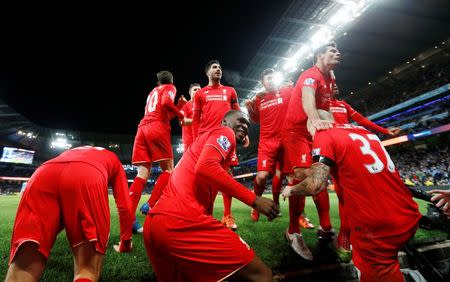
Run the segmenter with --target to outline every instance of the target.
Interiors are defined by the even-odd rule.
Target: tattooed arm
[[[327,185],[327,181],[329,176],[330,171],[330,167],[323,163],[318,162],[313,164],[310,169],[309,176],[301,182],[293,186],[286,186],[281,195],[285,198],[293,195],[316,195],[325,189]]]

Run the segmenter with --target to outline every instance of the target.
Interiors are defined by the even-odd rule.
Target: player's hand
[[[140,212],[145,215],[147,215],[150,210],[150,206],[149,206],[148,202],[144,203],[140,208]]]
[[[248,148],[250,145],[250,140],[248,135],[246,135],[243,140],[243,146],[244,148]]]
[[[244,104],[246,104],[244,105],[248,108],[252,108],[255,102],[255,100],[253,99],[247,99]]]
[[[269,220],[270,221],[278,217],[279,211],[279,207],[273,200],[266,198],[258,196],[257,196],[252,206],[254,208],[260,213],[261,213],[267,216]]]
[[[121,253],[130,252],[132,249],[132,245],[133,245],[131,240],[123,240],[125,241],[120,241],[119,244],[113,246],[114,250],[117,252]]]
[[[392,127],[394,128],[388,128],[388,135],[393,136],[397,136],[401,131],[401,129],[397,127]]]
[[[290,197],[292,194],[292,186],[286,185],[288,186],[283,187],[281,193],[281,197],[282,195],[284,202],[286,199],[286,198]]]
[[[439,208],[442,208],[442,210],[449,218],[450,212],[450,190],[432,190],[427,192],[427,193],[431,194],[435,194],[434,195],[431,199],[432,202],[438,202],[434,205]]]
[[[180,125],[183,126],[187,126],[191,125],[193,120],[190,118],[188,118],[184,117],[183,120],[180,121]]]
[[[311,122],[312,126],[317,130],[324,130],[329,129],[333,127],[333,123],[331,121],[325,120],[316,119],[312,119]]]

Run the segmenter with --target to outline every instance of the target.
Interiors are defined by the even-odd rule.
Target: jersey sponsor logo
[[[224,151],[228,151],[230,149],[231,145],[231,143],[226,136],[221,135],[217,140],[217,141],[220,146]]]
[[[312,78],[306,78],[304,81],[304,85],[310,85],[314,84],[315,80]]]
[[[225,101],[223,100],[227,101],[227,96],[225,95],[209,94],[211,95],[206,95],[205,100],[207,101],[205,102],[214,101]]]
[[[306,154],[302,154],[301,159],[301,163],[306,163]]]
[[[320,148],[314,148],[312,151],[312,155],[315,156],[321,155],[320,154]]]
[[[346,108],[340,107],[330,107],[330,112],[335,113],[347,113],[347,112]]]

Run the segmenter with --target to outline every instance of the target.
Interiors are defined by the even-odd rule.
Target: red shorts
[[[51,163],[39,167],[31,177],[19,204],[14,224],[11,243],[10,259],[9,264],[13,259],[18,249],[23,242],[31,241],[39,244],[39,250],[47,259],[54,244],[57,235],[64,227],[71,247],[73,248],[87,241],[95,241],[96,250],[101,253],[105,253],[110,231],[110,218],[107,180],[101,172],[91,165],[80,162],[72,162],[68,163]]]
[[[355,265],[361,272],[361,282],[376,281],[404,281],[403,277],[400,271],[400,265],[398,259],[398,253],[414,235],[418,226],[416,225],[409,231],[403,234],[397,236],[383,237],[371,236],[370,240],[365,236],[357,235],[358,232],[352,230],[351,235],[351,242],[353,250],[352,258]]]
[[[312,148],[312,141],[310,136],[303,133],[291,132],[283,132],[282,137],[282,149],[283,153],[282,162],[282,172],[287,174],[288,173],[293,173],[295,168],[309,168],[312,163],[312,156],[311,152]]]
[[[266,171],[271,174],[275,174],[276,164],[281,158],[282,151],[281,150],[281,140],[266,140],[262,139],[264,140],[260,140],[258,147],[258,158],[257,171]]]
[[[159,122],[151,122],[146,124],[139,126],[135,138],[132,155],[132,164],[139,164],[156,162],[162,160],[173,159],[173,154],[170,137],[170,128],[168,128],[166,124]]]
[[[146,216],[144,228],[144,241],[147,252],[158,280],[162,282],[185,281],[218,281],[228,277],[247,265],[254,259],[254,252],[240,237],[211,216],[206,216],[188,221],[165,215],[158,214]]]

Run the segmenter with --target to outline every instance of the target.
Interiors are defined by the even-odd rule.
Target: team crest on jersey
[[[223,100],[226,101],[227,101],[227,96],[225,95],[223,95]]]
[[[301,163],[306,163],[306,154],[302,154],[301,159]]]
[[[173,99],[174,101],[175,95],[173,91],[169,91],[168,94],[172,101]]]
[[[320,154],[320,148],[314,148],[312,151],[312,155],[315,156],[321,155]]]
[[[228,151],[231,146],[231,143],[226,136],[221,135],[217,140],[217,141],[220,146],[224,151]]]
[[[304,85],[310,85],[314,84],[315,80],[312,78],[307,78],[306,80],[305,78]]]

